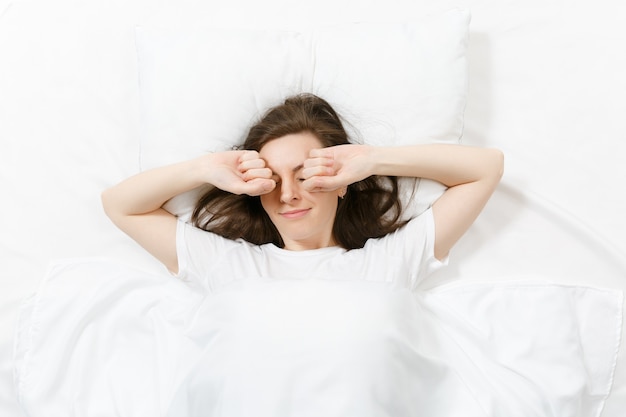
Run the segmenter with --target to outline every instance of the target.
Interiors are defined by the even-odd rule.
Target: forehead
[[[272,140],[263,146],[259,152],[260,156],[264,159],[270,167],[279,167],[284,165],[291,168],[304,162],[308,157],[310,150],[322,147],[322,144],[316,136],[309,132],[301,132],[303,133],[291,134]]]

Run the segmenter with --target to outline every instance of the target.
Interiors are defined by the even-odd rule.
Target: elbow
[[[502,177],[504,173],[504,164],[505,160],[504,153],[500,150],[496,150],[497,154],[497,172],[499,180]]]
[[[494,179],[497,184],[502,177],[504,173],[504,154],[501,150],[497,149],[489,149],[490,154],[491,158],[490,171],[490,176]]]
[[[119,204],[119,200],[113,187],[106,189],[100,194],[102,207],[105,214],[109,219],[116,227],[121,228],[124,221],[125,215],[121,209]]]
[[[483,157],[479,160],[480,168],[477,180],[489,185],[492,190],[496,188],[500,181],[504,173],[504,153],[498,149],[492,148],[483,148]]]
[[[100,195],[101,203],[104,211],[108,216],[109,214],[109,205],[110,207],[109,200],[110,200],[109,195],[108,189],[103,190]]]
[[[105,189],[100,195],[102,207],[104,212],[110,220],[114,220],[115,216],[114,204],[113,203],[112,193],[110,189]]]

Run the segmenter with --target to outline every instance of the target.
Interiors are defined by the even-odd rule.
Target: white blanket
[[[28,416],[221,416],[225,417],[370,416],[521,416],[597,417],[610,390],[620,338],[622,295],[619,291],[536,282],[481,283],[448,285],[434,290],[411,292],[380,283],[276,280],[267,282],[239,281],[215,294],[201,294],[174,278],[148,274],[102,260],[83,259],[54,264],[36,293],[22,308],[16,347],[16,383],[19,399]]]

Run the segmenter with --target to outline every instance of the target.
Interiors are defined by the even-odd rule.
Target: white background
[[[138,171],[140,122],[136,58],[133,31],[137,24],[171,25],[193,21],[242,27],[299,29],[321,23],[359,21],[401,21],[428,10],[440,10],[456,4],[472,9],[469,51],[470,86],[463,143],[502,148],[506,155],[506,171],[502,185],[473,229],[456,248],[449,269],[429,279],[432,286],[458,279],[515,279],[521,275],[537,276],[559,282],[626,289],[626,135],[622,126],[626,112],[626,3],[620,1],[495,0],[450,2],[398,0],[364,1],[323,0],[304,3],[284,0],[215,2],[115,0],[0,1],[0,319],[0,416],[20,416],[13,394],[11,370],[12,334],[20,301],[35,291],[49,261],[61,257],[108,256],[157,272],[160,267],[110,224],[99,207],[100,190]],[[614,389],[602,416],[621,417],[626,407],[626,356],[622,347]]]

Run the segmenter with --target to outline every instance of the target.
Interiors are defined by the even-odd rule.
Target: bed
[[[7,416],[37,415],[28,394],[20,393],[20,365],[23,361],[24,335],[20,333],[26,301],[41,294],[45,273],[89,260],[110,260],[171,281],[160,265],[109,223],[101,208],[99,194],[105,188],[143,169],[209,150],[204,142],[208,124],[218,147],[241,135],[241,122],[288,92],[314,89],[359,121],[357,127],[364,140],[399,143],[419,137],[425,141],[462,143],[501,148],[506,155],[506,171],[501,184],[475,225],[454,250],[448,267],[422,282],[423,289],[443,296],[468,289],[498,299],[498,294],[485,289],[542,286],[598,296],[590,306],[600,306],[597,320],[607,319],[598,353],[604,384],[586,415],[575,411],[555,415],[622,417],[626,408],[626,349],[621,342],[623,292],[626,288],[625,151],[623,126],[626,62],[624,50],[626,6],[617,0],[561,2],[557,1],[326,1],[302,4],[280,0],[219,2],[79,1],[0,0],[0,176],[3,191],[0,242],[0,415]],[[356,97],[347,93],[372,76],[355,70],[359,57],[366,57],[381,79]],[[428,92],[413,110],[430,123],[416,126],[405,104],[418,89]],[[435,184],[423,184],[419,191],[426,203],[441,191]],[[171,203],[170,210],[188,216],[189,196]],[[452,64],[439,68],[420,65],[424,56]],[[252,70],[236,78],[232,69],[243,66],[254,55]],[[188,95],[195,91],[219,91],[220,106],[211,97]],[[456,32],[437,19],[452,14]],[[589,324],[587,338],[595,336],[592,317],[577,318]],[[555,298],[545,294],[538,304],[550,304]],[[211,52],[199,58],[195,48],[203,47]],[[370,104],[385,96],[384,109]],[[80,283],[83,291],[95,291],[88,282]],[[389,113],[399,117],[391,123],[386,118]],[[192,72],[187,60],[196,56]],[[249,96],[227,95],[236,90]],[[477,311],[470,302],[464,311]],[[218,128],[213,122],[229,119]],[[172,96],[181,102],[172,107]]]

